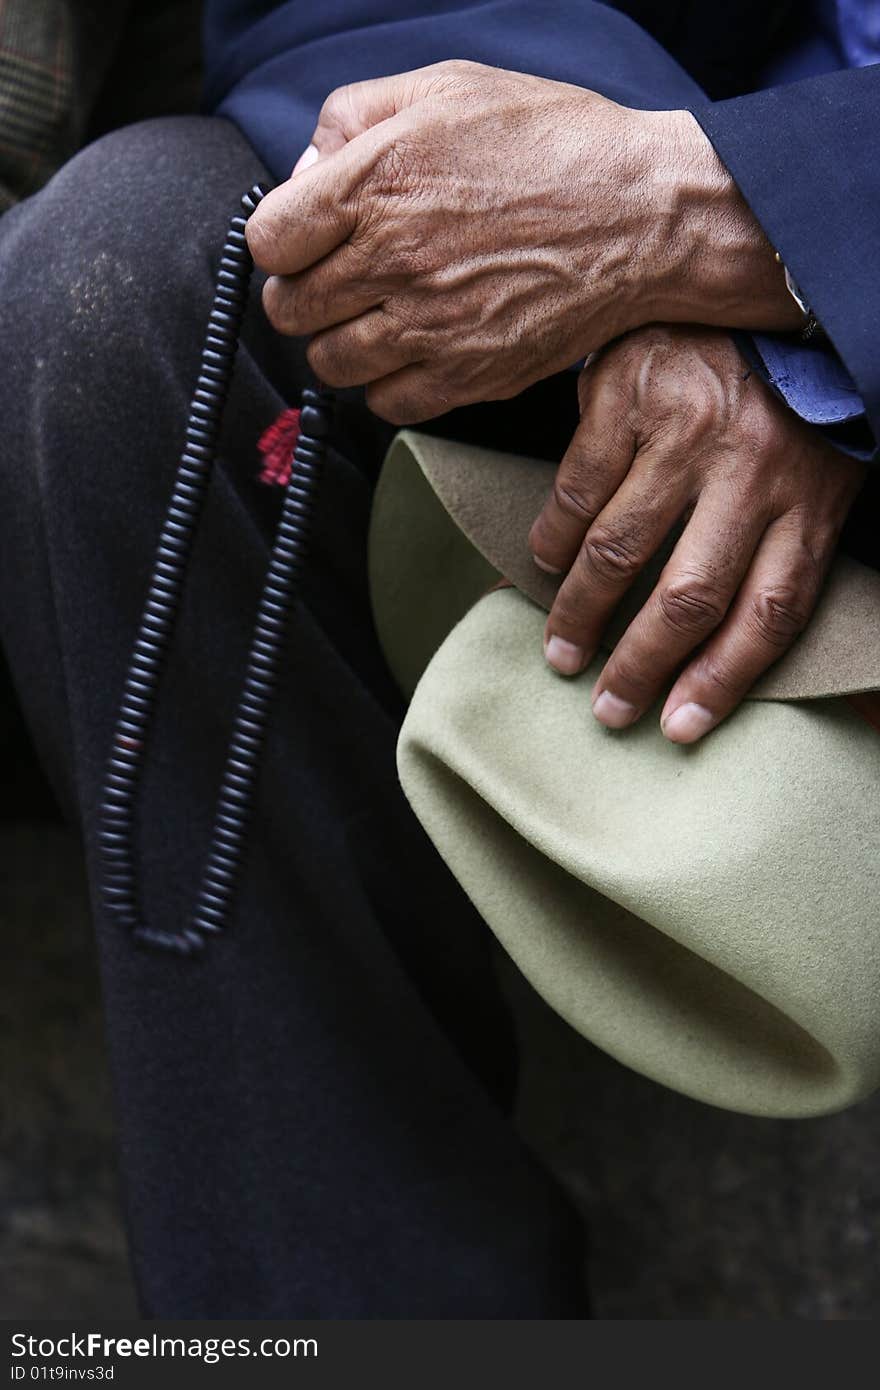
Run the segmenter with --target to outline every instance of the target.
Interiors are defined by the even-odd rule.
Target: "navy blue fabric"
[[[752,93],[710,105],[698,77],[711,95],[743,89],[779,64],[788,47],[805,41],[804,6],[737,0],[723,9],[688,2],[659,6],[650,0],[630,0],[617,8],[584,0],[464,0],[456,5],[432,0],[331,0],[319,8],[275,0],[208,0],[206,15],[207,105],[232,119],[247,135],[277,179],[286,177],[311,135],[322,99],[339,84],[406,70],[451,57],[465,57],[590,87],[632,108],[692,109],[824,325],[839,356],[826,347],[822,360],[791,350],[785,337],[762,338],[760,366],[788,403],[812,423],[829,423],[835,443],[864,457],[875,457],[880,428],[880,371],[872,345],[880,307],[880,292],[874,272],[880,240],[880,180],[870,124],[880,95],[880,66],[824,77],[766,92]],[[818,140],[811,126],[815,115],[826,135]],[[860,413],[864,401],[874,438]]]
[[[875,440],[880,436],[880,353],[877,346],[880,310],[880,161],[877,156],[878,114],[880,110],[880,65],[832,73],[692,110],[794,276],[848,370],[865,405]]]
[[[626,16],[606,6],[577,0],[550,0],[538,6],[531,0],[469,0],[453,5],[432,0],[330,0],[319,7],[259,0],[209,0],[206,21],[206,102],[208,109],[230,117],[244,132],[277,179],[285,178],[310,138],[320,106],[332,88],[349,82],[402,72],[449,58],[465,58],[592,87],[627,106],[673,110],[702,98],[702,90],[656,41]]]
[[[500,66],[512,52],[519,70],[562,76],[559,63],[571,67],[565,51],[574,44],[572,80],[577,80],[576,63],[596,51],[600,57],[608,34],[625,35],[628,27],[620,21],[625,14],[677,61],[710,96],[716,99],[750,90],[774,50],[799,35],[803,8],[796,0],[735,0],[724,7],[706,4],[704,0],[574,0],[526,5],[480,0],[331,0],[319,6],[296,0],[205,0],[205,59],[208,107],[213,110],[238,82],[263,64],[285,54],[288,85],[313,84],[298,59],[301,48],[337,36],[341,41],[322,51],[316,86],[327,80],[330,88],[363,76],[376,76],[448,57],[469,57],[472,44]],[[607,17],[608,10],[619,12],[618,22]]]

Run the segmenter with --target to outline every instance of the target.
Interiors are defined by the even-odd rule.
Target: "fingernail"
[[[292,171],[292,176],[297,174],[305,170],[317,161],[319,157],[319,150],[311,143],[299,158]]]
[[[565,675],[573,675],[580,672],[584,664],[584,652],[582,648],[558,636],[552,636],[546,644],[544,651],[547,662],[558,672]]]
[[[592,705],[592,711],[597,720],[605,726],[614,729],[621,729],[629,726],[638,717],[638,711],[634,705],[617,696],[613,692],[606,690],[600,693]]]
[[[556,575],[562,573],[561,569],[551,565],[541,559],[536,555],[532,555],[533,561],[537,567],[546,573]]]
[[[661,719],[662,732],[671,741],[679,743],[691,743],[697,741],[717,723],[715,715],[707,708],[695,702],[686,702]]]

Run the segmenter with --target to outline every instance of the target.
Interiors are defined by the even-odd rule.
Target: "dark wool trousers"
[[[365,582],[365,540],[373,481],[391,432],[352,394],[341,401],[301,603],[293,613],[240,891],[231,925],[197,961],[138,948],[102,910],[97,893],[96,814],[119,694],[179,453],[220,247],[240,194],[264,173],[243,137],[221,120],[182,118],[128,128],[80,153],[42,192],[0,219],[1,420],[0,635],[42,758],[85,844],[99,946],[130,1242],[145,1315],[161,1317],[543,1318],[583,1316],[579,1224],[567,1201],[514,1134],[508,1114],[515,1078],[514,1036],[493,981],[489,935],[413,820],[396,782],[393,750],[402,709],[375,642]],[[218,467],[199,536],[149,749],[140,816],[139,851],[145,910],[155,925],[175,929],[192,906],[280,495],[259,483],[256,439],[306,381],[302,344],[278,338],[265,321],[254,293],[237,362]],[[456,429],[501,444],[527,441],[534,408],[463,412]],[[573,382],[564,409],[539,392],[543,440],[572,428]]]

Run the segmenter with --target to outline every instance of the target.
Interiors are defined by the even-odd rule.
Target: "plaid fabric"
[[[62,0],[0,0],[0,210],[39,187],[57,166],[75,147],[82,119],[76,108],[74,92],[74,24],[70,5]]]
[[[199,97],[201,0],[0,0],[0,211],[38,189],[86,140],[124,123],[155,115],[197,109]]]

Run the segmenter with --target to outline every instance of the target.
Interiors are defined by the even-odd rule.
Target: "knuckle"
[[[386,226],[378,237],[375,232],[372,239],[378,243],[375,250],[370,246],[369,254],[374,267],[376,255],[381,254],[382,277],[390,285],[399,289],[403,286],[410,288],[415,281],[425,281],[425,287],[433,294],[442,294],[444,288],[442,284],[434,282],[436,249],[426,241],[421,226],[417,225],[420,219],[397,218],[394,227]],[[387,216],[383,208],[376,216]],[[374,268],[370,272],[372,279],[377,274]]]
[[[643,565],[643,558],[631,544],[617,536],[610,535],[604,532],[588,533],[580,554],[589,571],[603,580],[614,584],[629,583],[636,577]]]
[[[444,60],[437,64],[438,69],[452,75],[474,75],[481,70],[481,65],[474,61],[462,58],[453,58]]]
[[[370,380],[379,378],[383,373],[376,366],[369,349],[348,326],[344,326],[315,335],[306,347],[306,359],[312,371],[326,386],[339,389],[360,385]]]
[[[684,389],[679,392],[671,392],[671,403],[676,413],[680,415],[681,419],[689,422],[691,435],[697,438],[704,438],[714,434],[720,424],[720,416],[716,400],[706,390],[696,391]]]
[[[366,403],[369,409],[374,415],[392,425],[398,427],[402,426],[404,422],[399,416],[394,399],[386,394],[368,386],[366,390]]]
[[[485,71],[482,65],[475,61],[461,58],[453,58],[439,61],[426,69],[426,74],[432,86],[440,91],[471,86]]]
[[[420,186],[421,160],[411,139],[399,138],[390,141],[378,155],[371,171],[371,193],[378,199],[397,198],[407,195],[412,188]]]
[[[835,509],[825,515],[817,514],[817,508],[801,502],[790,511],[789,519],[797,528],[797,551],[788,580],[788,587],[800,589],[809,593],[819,584],[835,552],[846,512]]]
[[[319,124],[333,124],[340,121],[349,114],[353,103],[354,85],[342,85],[331,91],[322,105],[319,116]]]
[[[723,424],[723,417],[718,394],[711,384],[696,373],[689,378],[670,373],[653,383],[650,396],[655,423],[667,434],[688,448],[696,447],[717,436]]]
[[[699,664],[696,674],[699,684],[707,693],[705,699],[710,708],[718,706],[722,708],[739,699],[748,687],[748,681],[744,680],[742,673],[739,668],[721,655],[707,652]]]
[[[716,588],[706,580],[695,577],[687,577],[661,586],[658,592],[658,604],[661,615],[668,626],[677,633],[698,634],[711,630],[719,624],[726,610],[726,604]]]
[[[398,296],[385,301],[381,307],[388,337],[400,348],[409,353],[413,358],[425,356],[436,348],[436,340],[431,332],[424,308],[414,296],[407,297]]]
[[[595,514],[588,497],[574,482],[570,477],[562,478],[558,476],[554,483],[553,494],[556,505],[561,513],[567,517],[580,522],[589,523]]]
[[[762,590],[755,596],[751,610],[751,623],[758,637],[771,646],[785,647],[804,629],[809,617],[809,611],[801,596],[794,590],[779,587]]]

